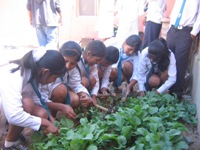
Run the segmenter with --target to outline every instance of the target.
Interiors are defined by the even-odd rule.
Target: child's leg
[[[71,90],[69,92],[71,100],[71,106],[74,108],[79,106],[80,104],[80,99],[78,95],[79,94],[77,94]]]
[[[46,110],[41,106],[34,104],[33,100],[32,99],[27,97],[23,97],[22,101],[23,105],[24,112],[25,110],[26,112],[31,114],[42,118],[46,118],[46,119],[48,118],[48,114]]]
[[[87,88],[88,90],[89,84],[87,77],[83,76],[81,80],[81,84]]]
[[[161,85],[162,84],[168,79],[168,70],[165,71],[160,74]]]
[[[103,76],[103,72],[101,68],[99,66],[98,68],[98,76],[100,81],[101,81]]]
[[[122,69],[123,69],[123,73],[127,81],[129,82],[130,79],[132,75],[134,68],[133,64],[131,64],[133,63],[129,61],[125,61],[123,64]]]
[[[118,74],[118,72],[117,68],[112,68],[112,70],[109,78],[110,80],[110,82],[116,82]]]
[[[89,91],[95,86],[96,82],[96,81],[95,77],[91,76],[90,77],[90,85],[89,87],[89,82],[87,78],[88,77],[83,76],[82,79],[81,84],[86,87]]]
[[[60,85],[56,86],[56,88],[54,88],[51,94],[51,100],[54,102],[60,103],[64,103],[65,99],[67,95],[68,90],[67,89],[65,85],[63,84],[58,84]]]
[[[19,140],[21,132],[22,132],[23,128],[24,127],[21,127],[9,124],[9,128],[7,133],[6,138],[5,140],[9,142],[14,142]]]
[[[112,68],[112,70],[109,78],[110,82],[113,82],[114,84],[114,86],[118,86],[118,72],[117,68]],[[121,81],[125,80],[124,79],[124,75],[122,70]]]
[[[90,87],[91,89],[95,86],[96,82],[96,80],[94,76],[90,76]]]
[[[40,106],[35,105],[32,99],[27,97],[23,97],[22,102],[24,111],[26,111],[26,112],[36,116],[47,118],[48,116],[46,110],[44,109]],[[13,142],[17,141],[18,140],[23,129],[23,127],[21,127],[9,124],[9,129],[6,137],[6,141]]]
[[[67,91],[68,91],[65,85],[63,84],[58,84],[60,85],[56,86],[56,88],[54,88],[51,94],[51,99],[53,102],[65,104],[64,103],[67,96]],[[55,117],[57,113],[57,110],[52,110],[51,108],[51,112],[52,116],[53,116]]]
[[[155,88],[159,87],[159,86],[161,82],[160,77],[157,75],[153,74],[149,79],[147,82],[148,82],[150,88]]]

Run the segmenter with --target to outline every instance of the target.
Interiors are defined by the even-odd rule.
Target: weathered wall
[[[193,57],[192,68],[192,96],[193,100],[196,104],[197,108],[198,126],[198,131],[200,134],[200,91],[199,93],[200,85],[200,45],[199,47],[200,43],[200,38],[198,38],[194,51],[195,49],[196,51]]]

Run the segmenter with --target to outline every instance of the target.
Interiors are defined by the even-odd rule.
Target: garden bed
[[[151,149],[158,150],[162,149],[171,150],[187,149],[192,150],[199,150],[200,144],[199,136],[197,132],[196,106],[190,101],[184,101],[180,102],[174,97],[167,94],[163,95],[157,95],[153,92],[149,92],[145,97],[132,98],[130,97],[124,102],[120,102],[120,99],[116,98],[114,104],[112,96],[106,100],[102,100],[99,105],[109,108],[114,108],[114,113],[107,114],[92,106],[87,112],[87,118],[85,118],[81,110],[76,110],[78,123],[76,123],[61,116],[55,124],[60,128],[60,136],[55,136],[51,134],[46,136],[41,132],[35,132],[28,137],[30,138],[29,145],[30,149],[37,150],[43,150],[45,149],[50,150],[54,149],[65,150],[67,149],[72,150],[93,150],[97,149],[102,150],[112,150],[116,149],[125,150],[149,150]],[[189,145],[186,139],[193,143]]]

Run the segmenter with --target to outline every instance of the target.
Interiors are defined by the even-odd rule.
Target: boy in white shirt
[[[98,40],[94,40],[87,45],[85,50],[84,51],[80,60],[78,63],[78,67],[79,67],[82,78],[82,83],[88,90],[92,98],[94,104],[97,104],[96,97],[99,90],[99,81],[97,65],[105,56],[106,51],[106,47],[103,42],[102,42]]]
[[[112,69],[112,64],[116,63],[118,61],[119,57],[119,51],[116,47],[112,46],[108,46],[106,49],[106,57],[99,63],[98,68],[98,72],[100,83],[100,91],[101,89],[100,93],[102,93],[104,95],[108,95],[107,89],[108,90],[109,79]]]

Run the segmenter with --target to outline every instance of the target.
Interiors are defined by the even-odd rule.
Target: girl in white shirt
[[[138,71],[139,79],[138,77],[138,82],[140,94],[142,96],[144,95],[144,91],[148,91],[152,89],[153,88],[157,88],[156,93],[159,94],[166,92],[176,81],[176,72],[177,74],[176,65],[176,61],[173,53],[167,48],[167,44],[165,40],[162,38],[160,38],[153,41],[149,44],[149,47],[145,48],[141,53],[139,62]]]
[[[0,96],[2,99],[3,105],[3,109],[6,117],[9,124],[9,129],[2,149],[10,148],[11,149],[24,149],[19,143],[19,137],[24,127],[33,129],[34,130],[38,130],[42,127],[49,133],[58,134],[58,130],[52,122],[53,120],[49,113],[48,108],[42,97],[40,97],[41,93],[38,89],[38,84],[47,84],[55,81],[57,77],[58,77],[65,73],[65,62],[63,57],[58,51],[54,50],[48,50],[41,49],[28,52],[20,61],[15,61],[20,64],[16,68],[12,69],[12,72],[7,72],[6,77],[10,80],[5,80],[5,78],[0,78]],[[43,103],[43,107],[35,104],[32,99],[33,93],[37,92],[37,93]],[[68,117],[74,119],[75,115],[72,108],[68,106]]]
[[[137,35],[131,35],[125,40],[123,45],[120,49],[119,55],[119,59],[117,63],[112,65],[112,70],[111,74],[110,79],[115,82],[117,87],[119,87],[121,84],[123,80],[133,80],[137,81],[138,66],[139,56],[139,52],[141,45],[142,42],[140,37]]]
[[[55,106],[55,103],[51,103],[52,105],[48,107],[51,109],[51,113],[55,116],[58,110],[59,111],[64,112],[62,111],[65,107],[64,108],[63,104],[71,105],[74,109],[74,107],[78,107],[80,104],[84,107],[87,107],[92,101],[87,90],[81,83],[81,77],[78,69],[77,68],[77,64],[80,59],[82,52],[82,50],[79,44],[73,41],[68,41],[63,44],[60,49],[60,52],[63,56],[65,60],[66,66],[66,72],[63,77],[57,78],[57,79],[53,84],[49,84],[47,88],[47,86],[43,86],[42,88],[43,90],[41,91],[46,91],[47,99],[49,99],[49,98],[54,102],[56,102],[57,106]]]

